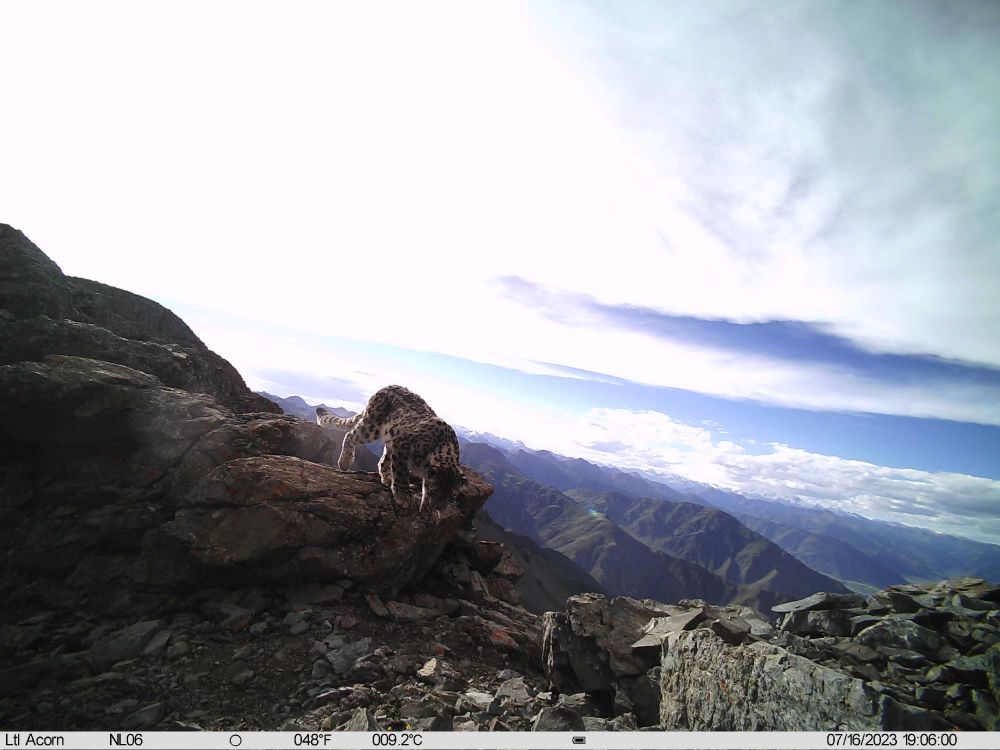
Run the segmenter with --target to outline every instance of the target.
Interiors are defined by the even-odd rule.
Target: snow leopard
[[[378,390],[368,401],[362,413],[349,418],[336,417],[320,406],[316,410],[316,420],[319,425],[347,429],[338,463],[340,470],[348,471],[353,463],[356,444],[382,440],[385,448],[377,466],[382,483],[390,488],[395,504],[402,504],[401,496],[409,487],[411,474],[422,480],[421,498],[418,512],[422,512],[425,505],[445,500],[465,477],[459,462],[459,446],[455,431],[448,423],[439,418],[422,397],[400,385],[391,385]]]

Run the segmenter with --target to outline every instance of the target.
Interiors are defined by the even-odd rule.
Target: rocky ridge
[[[0,365],[35,359],[51,354],[73,355],[123,365],[155,376],[167,386],[212,396],[219,404],[237,413],[259,412],[282,413],[274,403],[250,391],[240,375],[230,363],[209,349],[177,315],[150,299],[91,280],[69,277],[19,230],[0,223]]]
[[[641,723],[669,730],[749,730],[806,731],[822,729],[945,730],[1000,730],[1000,587],[972,577],[928,585],[897,585],[869,596],[822,593],[773,608],[783,617],[777,627],[752,609],[737,606],[715,607],[700,601],[682,601],[676,605],[587,595],[570,598],[565,612],[545,614],[543,641],[544,668],[553,683],[565,690],[583,690],[618,710],[631,710]]]

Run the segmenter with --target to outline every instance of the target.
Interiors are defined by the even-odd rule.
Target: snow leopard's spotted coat
[[[426,503],[444,500],[464,478],[459,462],[459,447],[456,435],[451,426],[437,416],[423,398],[402,386],[390,385],[372,395],[362,413],[346,419],[334,416],[321,407],[316,409],[318,425],[347,429],[338,465],[341,470],[349,470],[353,462],[356,444],[382,440],[384,444],[383,454],[378,464],[378,470],[383,484],[390,487],[394,500],[399,504],[403,492],[407,491],[411,473],[422,480],[420,512]]]

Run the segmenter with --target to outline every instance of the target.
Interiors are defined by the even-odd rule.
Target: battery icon
[[[573,736],[572,739],[572,744],[577,745],[582,745],[586,743],[586,737],[582,736]]]

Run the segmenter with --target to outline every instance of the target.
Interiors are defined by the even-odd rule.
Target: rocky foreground
[[[493,488],[472,470],[439,516],[394,503],[373,472],[374,456],[359,450],[351,473],[332,469],[343,435],[283,414],[249,391],[233,367],[205,347],[178,317],[147,299],[86,280],[68,278],[21,233],[0,224],[0,534],[4,552],[0,572],[0,722],[4,730],[189,729],[652,730],[999,729],[1000,587],[971,579],[889,589],[869,597],[822,593],[764,615],[744,607],[717,607],[698,601],[663,603],[587,594],[570,597],[564,610],[539,616],[522,607],[518,581],[524,572],[503,544],[478,539],[472,526]]]

